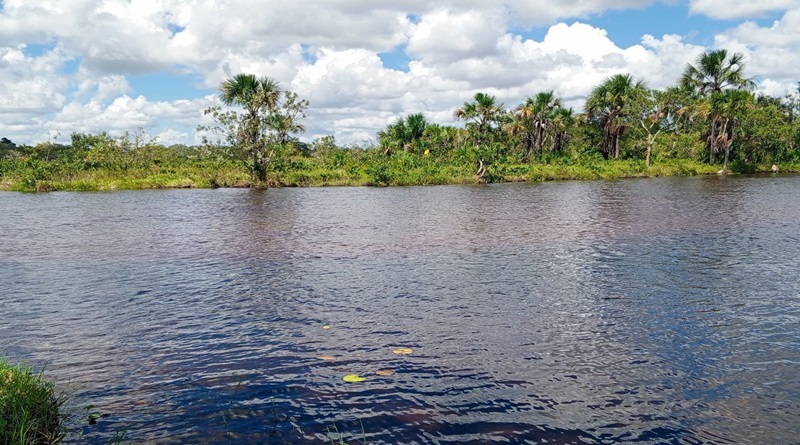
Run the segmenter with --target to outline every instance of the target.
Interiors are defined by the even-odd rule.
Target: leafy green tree
[[[11,155],[11,154],[16,152],[17,145],[9,139],[4,136],[0,141],[0,158],[6,157]]]
[[[220,83],[220,99],[225,105],[232,106],[238,105],[244,108],[245,114],[240,118],[235,115],[229,115],[224,118],[212,115],[224,125],[233,131],[233,140],[251,159],[251,170],[260,182],[267,181],[268,165],[272,157],[265,136],[265,115],[272,111],[277,105],[282,89],[279,82],[275,79],[264,76],[260,77],[250,74],[241,73]]]
[[[738,156],[734,156],[746,164],[768,162],[773,163],[792,162],[797,160],[796,140],[799,122],[793,118],[793,113],[787,103],[777,98],[760,96],[755,103],[750,106],[739,123],[739,137],[737,146]]]
[[[278,144],[284,145],[290,142],[293,134],[301,133],[305,133],[305,127],[302,121],[306,116],[306,111],[309,106],[309,101],[300,98],[296,93],[289,91],[283,91],[284,98],[282,103],[277,103],[271,108],[267,118],[266,126],[275,132],[275,139]]]
[[[246,161],[252,174],[260,184],[266,185],[270,166],[276,158],[283,154],[292,141],[292,135],[306,130],[300,120],[306,117],[306,111],[309,105],[308,101],[299,99],[296,93],[283,90],[278,81],[266,76],[258,77],[251,74],[239,74],[220,83],[220,100],[227,106],[242,108],[242,112],[215,107],[208,108],[204,114],[210,115],[216,125],[208,127],[198,127],[202,131],[206,131],[223,136],[228,144],[238,152],[239,157]]]
[[[670,114],[670,95],[663,91],[648,89],[642,89],[631,104],[632,114],[632,119],[643,134],[645,141],[646,152],[645,157],[645,165],[649,167],[651,162],[653,148],[658,137],[661,133],[669,128],[674,120]]]
[[[621,140],[624,133],[632,124],[630,118],[633,113],[632,107],[647,88],[644,80],[638,80],[627,74],[617,74],[604,80],[601,84],[594,88],[587,99],[585,106],[585,111],[590,121],[598,123],[603,128],[603,140],[601,146],[601,152],[606,159],[612,157],[619,158]]]

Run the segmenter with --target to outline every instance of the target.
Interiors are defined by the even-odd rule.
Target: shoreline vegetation
[[[67,400],[66,395],[56,393],[54,384],[44,378],[42,373],[35,373],[31,368],[13,364],[0,356],[0,444],[31,445],[60,443],[65,437],[67,432],[64,426],[65,415],[62,410]]]
[[[453,118],[464,123],[459,127],[433,123],[422,112],[400,117],[376,134],[376,141],[340,146],[332,135],[315,139],[310,143],[300,142],[309,103],[270,78],[241,73],[220,83],[220,105],[203,110],[210,124],[197,127],[203,143],[195,146],[163,145],[140,130],[115,137],[108,134],[72,133],[69,146],[50,141],[31,146],[18,145],[7,138],[0,139],[0,191],[88,191],[177,188],[351,186],[403,186],[563,180],[581,180],[703,175],[722,173],[800,172],[800,89],[781,98],[754,93],[755,79],[746,77],[744,56],[721,49],[702,54],[693,64],[689,64],[674,86],[658,90],[648,88],[646,81],[627,74],[612,75],[593,88],[581,113],[566,107],[554,91],[540,91],[523,99],[518,105],[507,107],[488,93],[479,92],[453,111]]]

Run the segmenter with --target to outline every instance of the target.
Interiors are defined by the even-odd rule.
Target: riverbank
[[[60,443],[66,432],[62,425],[63,415],[61,410],[67,398],[62,394],[57,394],[52,383],[44,379],[43,374],[34,372],[31,368],[11,363],[4,358],[0,358],[0,444],[22,444],[31,445]]]
[[[54,170],[45,174],[33,175],[23,169],[9,171],[0,178],[0,191],[100,191],[178,188],[316,187],[339,186],[409,186],[463,184],[482,182],[496,183],[509,182],[536,182],[560,180],[586,180],[705,175],[717,174],[723,167],[686,160],[672,160],[649,166],[638,160],[615,160],[592,163],[572,163],[563,161],[551,163],[503,164],[491,165],[482,179],[478,178],[472,166],[445,164],[421,157],[404,156],[382,162],[326,164],[315,159],[303,158],[292,160],[271,173],[267,184],[255,182],[244,165],[217,165],[205,163],[174,165],[152,165],[126,169],[93,169],[61,171]],[[734,166],[731,171],[735,173],[771,173],[771,164],[743,167]],[[800,172],[798,165],[779,166],[783,172]]]

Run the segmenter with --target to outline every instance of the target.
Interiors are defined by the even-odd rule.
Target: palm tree
[[[698,57],[694,65],[688,64],[680,80],[680,85],[699,92],[704,97],[708,97],[712,94],[721,92],[727,89],[738,89],[751,90],[755,88],[755,82],[753,78],[748,78],[744,76],[745,63],[743,54],[735,53],[729,57],[727,50],[721,49],[716,51],[706,52]]]
[[[569,129],[575,124],[575,119],[574,110],[571,108],[564,108],[562,107],[557,109],[553,117],[551,126],[553,135],[550,151],[553,152],[559,152],[563,151],[569,139]]]
[[[476,127],[478,136],[475,140],[475,146],[485,142],[492,129],[492,124],[498,122],[503,112],[503,105],[498,103],[495,97],[481,92],[475,94],[472,102],[465,102],[462,107],[455,110],[453,115],[457,119],[471,121]]]
[[[420,144],[423,138],[426,129],[430,124],[423,113],[416,113],[407,116],[405,119],[399,117],[396,122],[389,125],[386,129],[379,131],[378,136],[380,143],[386,150],[386,155],[391,154],[392,148],[401,148],[407,151]]]
[[[750,92],[741,90],[724,90],[726,91],[713,93],[710,98],[710,113],[712,117],[719,125],[718,131],[712,134],[714,146],[725,152],[723,170],[727,170],[727,166],[729,161],[730,150],[735,138],[735,128],[741,119],[748,106],[753,102],[753,96]]]
[[[233,77],[225,80],[220,83],[220,98],[223,103],[229,106],[238,105],[244,107],[251,116],[255,116],[260,110],[272,110],[277,106],[281,95],[283,91],[279,82],[272,78],[265,76],[257,77],[251,74],[238,74]]]
[[[543,151],[543,147],[549,134],[549,128],[553,120],[562,106],[562,100],[555,95],[554,91],[551,90],[538,93],[535,97],[528,97],[524,104],[518,106],[514,112],[514,116],[522,120],[527,123],[528,134],[523,136],[527,146],[526,159],[530,157],[531,151],[535,151],[541,154]]]
[[[399,117],[394,123],[390,124],[384,129],[378,132],[378,139],[381,145],[385,149],[384,153],[388,156],[397,148],[405,148],[407,131],[405,127],[405,120]]]
[[[260,77],[250,74],[238,74],[233,77],[220,82],[220,99],[225,105],[232,106],[238,105],[243,107],[247,113],[242,120],[242,127],[237,131],[236,141],[251,159],[253,171],[260,181],[267,181],[267,164],[269,160],[266,151],[265,140],[262,136],[268,125],[279,122],[266,122],[264,115],[268,114],[277,107],[283,92],[279,82],[272,78],[264,76]]]
[[[750,91],[754,89],[756,84],[754,79],[745,77],[744,72],[746,64],[742,53],[735,53],[729,56],[727,50],[721,49],[716,51],[706,52],[698,57],[694,65],[688,64],[680,80],[681,86],[694,92],[700,96],[709,99],[716,94],[720,94],[728,90],[741,90]],[[721,150],[719,135],[723,124],[719,113],[710,112],[708,117],[710,125],[706,142],[709,153],[709,162],[713,161],[713,155]]]
[[[511,140],[516,141],[518,137],[524,146],[523,157],[523,161],[528,161],[533,150],[533,136],[530,130],[530,121],[515,111],[510,117],[508,121],[503,124],[502,128],[505,133],[510,136]]]
[[[627,119],[631,113],[630,107],[635,101],[637,97],[645,92],[647,88],[643,80],[638,80],[627,74],[617,74],[604,80],[601,84],[594,88],[587,99],[585,106],[585,111],[589,119],[597,121],[603,127],[604,135],[601,151],[607,160],[613,152],[615,159],[619,157],[620,151],[620,142],[623,134],[629,125]]]
[[[417,113],[406,116],[406,127],[408,132],[408,136],[411,141],[416,141],[420,140],[423,136],[425,129],[429,124],[426,117],[423,113]]]

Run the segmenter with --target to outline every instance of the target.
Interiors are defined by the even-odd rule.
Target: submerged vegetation
[[[0,357],[0,444],[17,445],[39,445],[60,443],[67,432],[62,423],[64,419],[61,410],[66,400],[64,396],[56,393],[53,384],[44,379],[41,373],[35,373],[29,368],[13,364]]]
[[[487,93],[479,92],[454,111],[454,118],[464,123],[463,128],[433,123],[421,112],[399,118],[377,134],[377,142],[341,147],[331,135],[306,144],[298,139],[309,104],[271,78],[240,74],[220,84],[220,101],[227,106],[205,109],[215,124],[198,128],[208,137],[199,146],[164,146],[140,131],[115,138],[107,134],[72,134],[69,146],[47,141],[33,146],[18,146],[6,138],[0,139],[0,189],[26,191],[139,189],[158,188],[371,185],[417,185],[692,175],[731,172],[800,171],[800,90],[781,98],[754,94],[755,81],[745,76],[745,62],[741,54],[718,50],[702,54],[695,63],[689,64],[675,86],[662,90],[649,89],[645,80],[621,73],[608,78],[591,90],[582,113],[566,107],[553,91],[535,92],[510,109]]]

